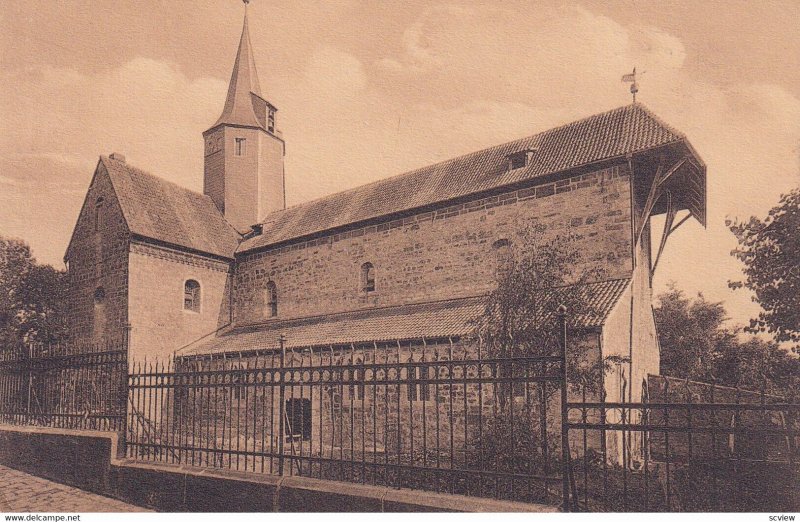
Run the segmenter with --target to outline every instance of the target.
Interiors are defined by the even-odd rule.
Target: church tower
[[[281,134],[276,128],[276,108],[263,98],[255,65],[248,27],[247,4],[245,0],[245,13],[242,33],[222,114],[213,126],[204,132],[204,193],[211,197],[228,222],[241,232],[247,232],[253,224],[260,223],[268,213],[285,208],[283,157],[285,152],[285,145]]]

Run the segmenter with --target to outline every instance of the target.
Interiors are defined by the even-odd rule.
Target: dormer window
[[[235,138],[235,156],[241,156],[245,155],[246,151],[246,138]]]
[[[508,161],[508,166],[509,170],[514,170],[526,167],[530,164],[532,158],[535,151],[531,149],[528,149],[520,151],[507,155]]]

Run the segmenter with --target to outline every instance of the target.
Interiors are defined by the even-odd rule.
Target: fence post
[[[26,419],[31,413],[31,397],[33,386],[33,373],[32,366],[29,365],[28,368],[27,388],[26,401]],[[29,347],[29,359],[34,359],[34,344],[30,342]]]
[[[568,423],[567,390],[567,327],[566,316],[567,310],[566,306],[562,304],[557,308],[558,328],[558,339],[560,346],[561,368],[560,398],[561,406],[561,435],[562,469],[562,509],[565,513],[570,511],[570,475],[571,471],[568,441],[569,434]]]
[[[128,322],[123,327],[123,338],[122,340],[124,345],[123,349],[129,352],[130,350],[131,333],[133,328],[132,324]]]
[[[285,408],[285,383],[286,375],[284,370],[285,366],[285,350],[286,336],[281,334],[279,338],[280,352],[280,370],[279,393],[279,423],[278,446],[279,455],[278,470],[279,476],[283,476],[284,472],[284,447],[285,417],[286,413]]]

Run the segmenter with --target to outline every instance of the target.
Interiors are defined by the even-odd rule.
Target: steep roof
[[[685,140],[684,136],[662,122],[641,104],[636,103],[593,116],[525,138],[476,152],[275,212],[267,216],[263,224],[263,233],[242,243],[239,252],[259,248],[343,226],[537,178]],[[527,167],[509,170],[507,155],[530,149],[536,151]]]
[[[233,328],[217,336],[199,341],[178,351],[178,355],[185,356],[221,353],[242,353],[278,349],[280,334],[286,335],[286,348],[294,348],[348,344],[457,337],[470,334],[475,326],[473,322],[485,309],[486,295],[473,297],[361,310],[303,318],[282,320],[272,320],[256,325]],[[606,318],[628,285],[629,279],[618,279],[585,284],[577,288],[578,295],[586,298],[588,313],[572,318],[571,325],[581,328],[602,327]],[[561,289],[546,289],[545,299],[555,310]]]
[[[248,26],[247,12],[245,9],[244,23],[236,58],[232,72],[225,104],[221,115],[212,128],[222,124],[227,124],[262,127],[254,111],[251,93],[263,98],[253,55]]]
[[[131,233],[173,245],[231,259],[241,237],[224,218],[209,196],[197,193],[131,166],[123,161],[101,155],[100,162],[107,170],[127,224]]]

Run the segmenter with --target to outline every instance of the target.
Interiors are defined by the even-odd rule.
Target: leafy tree
[[[736,386],[747,389],[762,390],[784,396],[796,394],[800,376],[800,360],[789,351],[780,347],[777,343],[766,341],[754,336],[747,340],[726,346],[721,349],[715,359],[715,365],[714,372],[721,383],[731,386]]]
[[[586,284],[601,279],[602,271],[598,268],[577,269],[586,265],[584,254],[577,248],[576,238],[568,235],[553,239],[544,237],[542,227],[532,226],[523,231],[507,247],[507,253],[498,253],[497,286],[490,294],[484,311],[475,323],[475,333],[489,357],[504,358],[524,356],[557,355],[559,343],[556,312],[560,304],[566,306],[568,319],[593,314]],[[588,361],[581,350],[568,353],[568,377],[572,386],[587,386],[595,392],[604,363]],[[501,388],[499,395],[501,409],[505,408],[510,391],[506,386]]]
[[[782,195],[779,204],[771,209],[764,221],[753,216],[746,222],[726,222],[740,245],[730,253],[745,264],[745,281],[730,281],[729,286],[734,289],[747,288],[754,292],[754,299],[764,309],[757,318],[752,319],[747,330],[751,332],[772,332],[777,341],[800,341],[800,187],[786,194]]]
[[[589,261],[573,236],[563,235],[557,238],[544,237],[542,227],[530,226],[497,251],[496,288],[490,293],[484,311],[476,321],[475,332],[486,357],[501,360],[494,369],[496,377],[511,378],[512,382],[496,384],[491,390],[493,403],[480,440],[474,449],[500,470],[511,473],[534,473],[558,464],[560,438],[551,434],[558,429],[558,415],[547,411],[555,407],[560,386],[537,383],[524,384],[524,376],[540,376],[545,372],[555,373],[557,366],[504,362],[515,357],[560,355],[560,339],[557,314],[559,306],[565,305],[568,328],[578,318],[597,313],[591,306],[591,283],[602,279],[603,272]],[[574,343],[567,353],[567,380],[571,393],[578,394],[586,390],[587,398],[602,395],[602,375],[616,361],[594,360],[580,344]]]
[[[20,350],[26,342],[40,342],[47,343],[66,340],[66,294],[67,284],[65,272],[56,269],[49,265],[39,265],[33,257],[27,244],[20,240],[0,237],[0,347],[5,350]]]
[[[661,352],[660,368],[663,375],[708,382],[714,377],[715,359],[721,348],[737,343],[735,333],[724,326],[727,316],[722,302],[709,302],[700,293],[695,301],[688,298],[671,283],[668,291],[658,296],[658,306],[654,307],[654,315],[657,327]]]
[[[765,389],[783,395],[792,390],[796,379],[800,374],[800,359],[774,342],[768,342],[755,336],[740,341],[740,330],[726,325],[728,318],[722,302],[710,302],[700,294],[694,299],[688,298],[671,284],[669,290],[658,296],[658,303],[654,310],[661,349],[661,374],[679,378],[709,382],[755,390]]]

